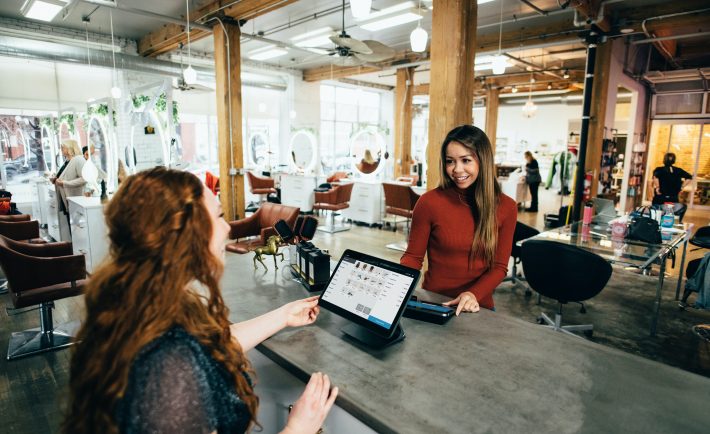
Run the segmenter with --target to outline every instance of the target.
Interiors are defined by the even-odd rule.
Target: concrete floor
[[[680,311],[674,298],[675,279],[666,279],[657,336],[652,339],[648,332],[656,279],[616,269],[609,284],[598,296],[586,303],[588,313],[580,314],[576,305],[567,307],[564,314],[565,322],[577,324],[592,323],[595,329],[592,341],[710,377],[710,345],[699,341],[690,330],[694,324],[710,322],[710,311]],[[66,399],[70,351],[65,350],[9,362],[4,357],[10,332],[39,326],[37,311],[9,317],[4,308],[11,305],[8,295],[0,295],[0,407],[1,433],[57,433]],[[385,245],[405,239],[401,224],[397,232],[354,225],[350,231],[333,234],[317,232],[314,243],[328,250],[337,259],[346,248],[362,251],[394,261],[400,260],[401,252],[387,249]],[[534,324],[541,310],[553,315],[556,307],[552,300],[543,299],[539,306],[536,297],[526,298],[522,286],[514,289],[509,283],[503,283],[494,294],[498,314],[514,316]],[[269,270],[253,269],[251,257],[228,254],[226,265],[232,276],[236,269],[239,275],[265,282],[273,280],[273,265],[268,260]],[[559,206],[559,198],[554,192],[541,190],[540,213],[519,213],[519,220],[542,229],[543,213],[555,211]],[[56,324],[81,318],[84,303],[81,297],[57,301],[54,314]],[[710,213],[689,211],[686,221],[705,226],[710,220]],[[230,282],[223,282],[225,294],[230,292]],[[690,252],[690,257],[700,257],[704,251]]]

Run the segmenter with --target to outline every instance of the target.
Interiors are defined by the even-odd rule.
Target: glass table
[[[650,335],[655,337],[660,306],[661,296],[665,273],[666,260],[681,244],[683,249],[676,291],[677,300],[680,289],[689,236],[693,225],[683,224],[662,231],[662,242],[658,244],[652,244],[614,236],[606,224],[596,224],[584,225],[580,222],[570,224],[543,232],[529,239],[548,240],[573,245],[597,254],[611,263],[641,270],[645,274],[649,274],[652,264],[657,263],[660,267],[650,329]]]

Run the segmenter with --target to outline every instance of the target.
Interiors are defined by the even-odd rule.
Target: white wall
[[[522,112],[522,105],[500,105],[499,110],[497,137],[508,137],[508,144],[519,144],[522,140],[526,140],[528,144],[525,150],[535,152],[539,149],[541,144],[547,144],[551,152],[565,150],[569,133],[568,128],[568,121],[581,118],[582,109],[581,104],[569,104],[559,103],[557,104],[537,104],[538,109],[536,114],[531,118],[525,117]]]

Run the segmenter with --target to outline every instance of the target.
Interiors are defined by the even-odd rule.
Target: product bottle
[[[593,203],[591,202],[586,202],[584,207],[583,214],[583,225],[587,225],[591,224],[593,212]]]
[[[669,202],[665,202],[663,207],[664,209],[663,214],[661,218],[661,227],[668,228],[673,228],[675,216],[673,210],[673,203]]]

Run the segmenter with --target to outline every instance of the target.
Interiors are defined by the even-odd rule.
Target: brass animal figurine
[[[268,271],[268,268],[265,264],[263,260],[263,255],[272,255],[274,258],[275,268],[278,269],[277,261],[276,260],[276,256],[280,256],[282,262],[284,259],[283,253],[279,252],[279,245],[283,243],[282,238],[278,235],[271,235],[267,240],[266,246],[258,247],[254,250],[255,255],[253,261],[255,269],[258,268],[257,263],[257,259]]]

